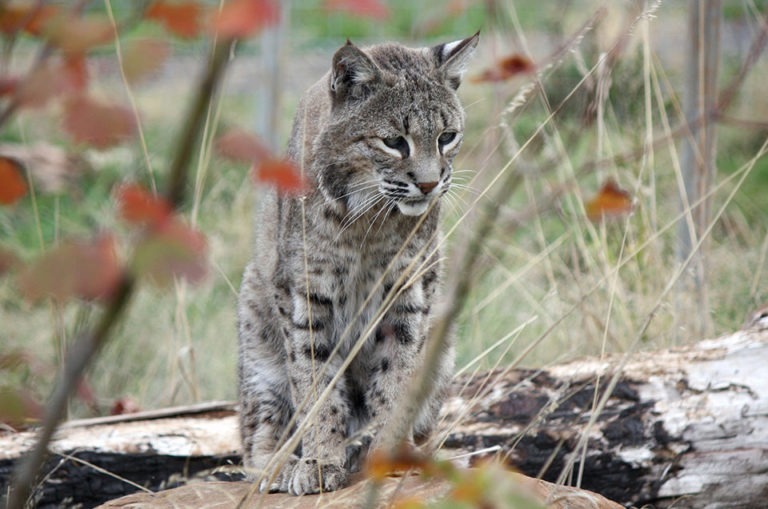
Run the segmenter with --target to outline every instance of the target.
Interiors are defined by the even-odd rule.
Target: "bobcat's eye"
[[[441,134],[438,138],[438,142],[441,148],[451,143],[456,139],[457,133],[453,131],[446,131]]]
[[[409,157],[410,150],[409,145],[406,139],[402,136],[394,136],[396,137],[384,138],[381,139],[385,146],[398,151],[402,154],[403,158]]]

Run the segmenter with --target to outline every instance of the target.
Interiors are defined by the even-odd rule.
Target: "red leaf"
[[[38,67],[22,78],[14,88],[16,99],[22,107],[44,107],[49,100],[61,94],[67,94],[81,91],[86,88],[88,79],[86,63],[82,55],[73,54],[67,57],[61,62],[48,62]]]
[[[128,43],[123,54],[123,69],[129,82],[136,83],[151,75],[160,69],[170,53],[170,46],[164,41],[160,39],[152,39],[151,38],[134,40]]]
[[[191,283],[195,283],[201,281],[207,273],[207,243],[202,233],[187,226],[178,220],[173,219],[159,224],[142,239],[136,249],[132,269],[136,275],[148,277],[157,286],[164,287],[168,286],[177,278],[184,279]]]
[[[285,160],[273,159],[269,159],[254,165],[253,170],[254,180],[274,186],[281,192],[292,194],[300,194],[306,191],[308,186],[306,181],[296,166],[292,162]]]
[[[59,8],[51,5],[41,5],[38,3],[35,5],[9,5],[0,7],[0,32],[7,34],[12,34],[20,30],[23,30],[33,35],[39,35],[41,32],[41,27],[53,17],[59,13]]]
[[[193,38],[199,35],[201,27],[201,16],[203,9],[199,3],[194,1],[189,1],[169,2],[160,0],[153,3],[146,11],[145,15],[147,19],[156,21],[163,25],[167,31],[179,37],[186,38]]]
[[[270,158],[270,152],[261,142],[257,137],[243,130],[237,129],[232,129],[219,137],[215,142],[215,147],[217,151],[221,156],[236,162],[251,163],[264,160]]]
[[[214,31],[220,36],[232,38],[245,38],[253,35],[264,28],[275,24],[279,21],[280,11],[278,2],[274,0],[229,0],[215,16],[213,24]]]
[[[14,270],[20,266],[20,261],[16,255],[12,252],[4,248],[0,247],[0,276],[1,276]]]
[[[85,57],[81,54],[75,54],[65,58],[60,67],[60,71],[62,75],[61,79],[65,81],[65,84],[62,89],[67,92],[76,92],[85,90],[88,83],[88,78],[87,63]]]
[[[59,68],[50,62],[35,69],[21,79],[20,83],[16,86],[15,93],[16,99],[21,106],[28,107],[42,107],[53,97],[60,93],[62,89],[62,83],[59,79]]]
[[[615,217],[619,217],[628,214],[632,209],[632,199],[629,193],[619,188],[614,179],[608,179],[603,185],[598,194],[585,204],[586,215],[589,219],[596,222],[606,218]]]
[[[123,142],[134,134],[136,127],[134,116],[131,111],[124,107],[116,105],[101,104],[85,96],[76,96],[65,102],[63,123],[65,129],[76,142],[87,144],[97,148],[107,148]]]
[[[381,20],[387,19],[390,14],[388,7],[378,0],[325,0],[324,4],[326,9],[330,11],[340,11],[348,13],[355,16],[371,18]]]
[[[119,415],[132,414],[141,411],[139,404],[132,398],[128,397],[124,397],[122,398],[116,399],[110,409],[109,415]]]
[[[118,214],[125,221],[132,224],[144,224],[157,225],[171,218],[172,208],[169,203],[163,199],[150,193],[140,186],[135,184],[124,184],[119,187],[116,192],[116,197],[118,204]]]
[[[98,16],[81,17],[70,15],[52,17],[44,24],[43,31],[51,44],[57,47],[67,55],[83,54],[92,48],[110,43],[115,38],[115,32],[111,23],[106,17]]]
[[[530,59],[525,56],[517,54],[513,54],[499,60],[494,67],[485,70],[479,75],[472,78],[471,81],[476,82],[496,82],[509,79],[519,74],[533,72],[535,68],[534,64]]]
[[[402,444],[396,448],[388,451],[381,449],[377,449],[371,452],[366,462],[366,472],[367,476],[377,480],[382,480],[390,476],[397,475],[410,470],[425,468],[429,461],[427,457],[412,447],[405,444]]]
[[[24,196],[27,192],[27,186],[23,168],[15,160],[5,157],[0,156],[0,204],[7,205],[13,204]]]
[[[37,301],[45,297],[50,297],[63,301],[76,297],[88,300],[108,299],[116,288],[121,278],[122,272],[115,249],[115,239],[107,233],[87,240],[65,242],[49,251],[23,271],[18,278],[18,285],[27,299]]]
[[[0,97],[2,97],[15,94],[17,87],[19,83],[19,79],[15,77],[0,77]]]

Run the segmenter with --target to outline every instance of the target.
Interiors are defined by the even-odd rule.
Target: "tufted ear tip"
[[[460,84],[467,63],[476,49],[479,40],[480,30],[468,38],[438,45],[432,48],[432,52],[436,61],[437,66],[443,73],[445,81],[454,89],[457,89]]]
[[[329,87],[335,101],[341,101],[351,98],[358,98],[364,95],[380,78],[380,70],[372,60],[348,39],[346,43],[336,51],[333,57]]]

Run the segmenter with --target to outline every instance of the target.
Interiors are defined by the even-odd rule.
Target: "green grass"
[[[612,85],[602,118],[585,122],[585,109],[595,97],[594,89],[582,88],[550,122],[546,102],[554,106],[567,97],[583,76],[572,52],[542,75],[543,94],[536,91],[527,105],[509,114],[502,113],[531,77],[521,77],[498,85],[465,83],[461,90],[469,114],[463,152],[455,166],[473,191],[459,191],[445,218],[445,229],[456,228],[448,240],[448,274],[471,231],[476,211],[460,219],[475,198],[484,205],[496,188],[487,184],[506,167],[526,175],[513,195],[505,198],[501,216],[478,261],[482,269],[458,323],[459,368],[478,356],[491,345],[509,336],[479,362],[484,367],[520,362],[536,367],[585,355],[665,347],[698,339],[697,324],[709,316],[712,335],[735,330],[752,307],[767,299],[768,159],[760,158],[731,202],[726,201],[733,180],[713,195],[713,211],[726,204],[706,246],[709,311],[695,309],[693,295],[678,288],[664,292],[679,268],[674,249],[678,188],[675,172],[676,156],[664,145],[651,152],[580,174],[576,172],[587,163],[641,146],[646,128],[642,47],[631,45],[613,70]],[[234,399],[236,390],[235,293],[252,248],[251,211],[255,199],[246,168],[212,159],[201,188],[197,223],[209,240],[212,268],[203,285],[162,290],[143,285],[124,320],[88,375],[103,412],[116,398],[133,396],[144,409],[207,399]],[[138,144],[92,158],[95,169],[58,197],[37,193],[15,206],[0,208],[0,245],[31,261],[59,239],[111,228],[120,233],[122,253],[130,249],[130,232],[117,221],[110,192],[122,180],[151,181]],[[391,1],[393,19],[387,22],[357,21],[345,15],[324,16],[307,2],[292,16],[289,55],[317,49],[326,61],[345,36],[375,40],[422,38],[429,43],[464,36],[483,26],[483,44],[469,76],[492,64],[494,56],[519,50],[509,11],[491,22],[476,2],[466,16],[449,19],[429,33],[418,31],[444,3],[422,3]],[[0,279],[0,350],[26,349],[51,368],[44,373],[15,373],[9,381],[31,387],[41,400],[48,393],[62,345],[98,316],[98,305],[76,303],[61,307],[24,302],[10,277]],[[161,189],[191,86],[191,76],[181,75],[135,88],[157,186]],[[735,174],[760,150],[766,130],[723,126],[718,147],[718,183]],[[569,27],[580,26],[595,3],[576,1],[559,23],[556,9],[535,9],[535,2],[516,2],[517,15],[526,34],[557,38]],[[582,205],[610,175],[637,201],[632,215],[607,224],[593,224],[584,217]],[[23,116],[0,135],[1,140],[30,143],[42,139],[65,143],[57,128],[55,112]],[[656,137],[664,135],[663,118],[668,115],[673,125],[681,71],[655,60],[652,69],[678,87],[653,98],[650,116]],[[754,119],[768,119],[768,106],[761,88],[767,70],[763,61],[745,84],[733,115]],[[251,93],[225,91],[222,106],[223,123],[249,126],[255,109]],[[114,75],[97,75],[99,91],[124,101],[124,87]],[[590,31],[579,49],[588,69],[596,61],[596,35]],[[680,10],[661,8],[657,22],[684,25]],[[176,42],[177,55],[203,57],[203,45]],[[518,218],[559,189],[563,193],[537,213]],[[156,28],[141,26],[126,37],[156,33]],[[259,52],[255,41],[240,49],[245,56]],[[89,414],[82,402],[74,402],[73,415]],[[656,315],[645,332],[640,328],[651,312]],[[650,44],[656,50],[665,43],[652,37]],[[539,130],[525,152],[516,153]],[[528,345],[535,345],[523,359],[519,358]],[[292,106],[298,98],[291,96],[284,103]]]

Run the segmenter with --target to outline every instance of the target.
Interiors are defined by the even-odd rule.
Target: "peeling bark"
[[[517,370],[506,373],[499,371],[458,380],[460,387],[444,412],[447,422],[460,421],[447,432],[446,448],[478,449],[498,444],[509,463],[528,475],[554,481],[560,477],[569,460],[576,456],[567,479],[576,480],[583,456],[584,461],[581,486],[627,505],[684,508],[765,507],[768,499],[768,369],[768,329],[744,331],[677,350],[634,354],[622,369],[608,401],[588,430],[593,410],[621,363],[621,357],[574,362],[540,371]],[[586,452],[577,449],[579,440],[586,432]]]

